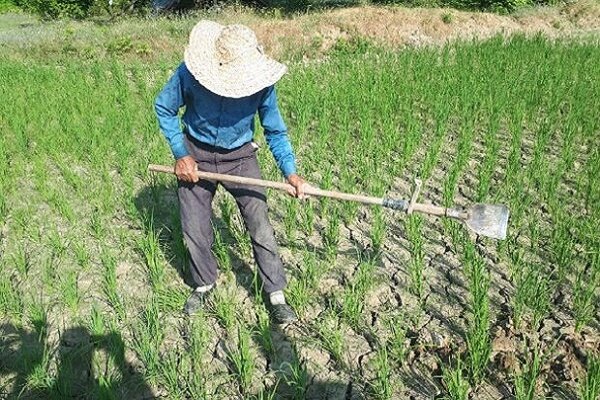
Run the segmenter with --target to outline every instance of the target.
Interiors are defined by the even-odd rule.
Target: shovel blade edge
[[[504,205],[474,204],[469,210],[469,216],[465,223],[470,229],[479,235],[501,240],[505,239],[507,234],[508,222],[510,212],[508,208]]]

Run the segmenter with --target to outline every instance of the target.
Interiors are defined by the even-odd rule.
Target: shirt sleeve
[[[155,110],[160,128],[169,143],[173,154],[176,159],[181,158],[189,154],[185,145],[180,119],[178,115],[180,108],[184,105],[183,100],[183,92],[180,74],[180,67],[173,74],[155,100]]]
[[[286,178],[290,175],[296,173],[296,161],[288,135],[286,126],[280,113],[277,103],[276,91],[273,85],[266,89],[258,109],[260,121],[264,129],[266,141],[273,156],[280,170]]]

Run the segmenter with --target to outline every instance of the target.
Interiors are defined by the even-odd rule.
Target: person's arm
[[[280,170],[289,183],[295,188],[295,192],[290,194],[303,198],[303,192],[302,187],[306,182],[296,174],[296,163],[294,153],[288,136],[287,129],[280,112],[277,103],[277,98],[274,86],[270,86],[265,92],[258,109],[260,121],[264,129],[266,141],[273,156]]]
[[[196,182],[198,179],[195,172],[196,168],[195,160],[189,154],[185,145],[180,119],[178,114],[180,108],[184,105],[183,96],[183,90],[180,75],[180,66],[174,73],[156,98],[155,103],[155,109],[160,128],[169,144],[172,152],[176,160],[175,171],[178,178],[185,181]]]

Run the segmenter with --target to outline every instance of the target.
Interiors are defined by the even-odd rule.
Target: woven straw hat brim
[[[249,96],[263,89],[276,83],[287,71],[286,66],[268,57],[257,49],[246,56],[221,65],[216,54],[215,44],[224,26],[211,21],[203,21],[194,28],[190,37],[190,42],[185,50],[184,59],[186,66],[199,83],[212,92],[224,97],[237,98]]]

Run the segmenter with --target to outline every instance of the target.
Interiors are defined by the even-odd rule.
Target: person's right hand
[[[196,183],[199,179],[196,172],[197,170],[197,166],[196,162],[192,156],[185,156],[176,160],[175,169],[175,173],[178,179],[185,182],[189,182]]]

